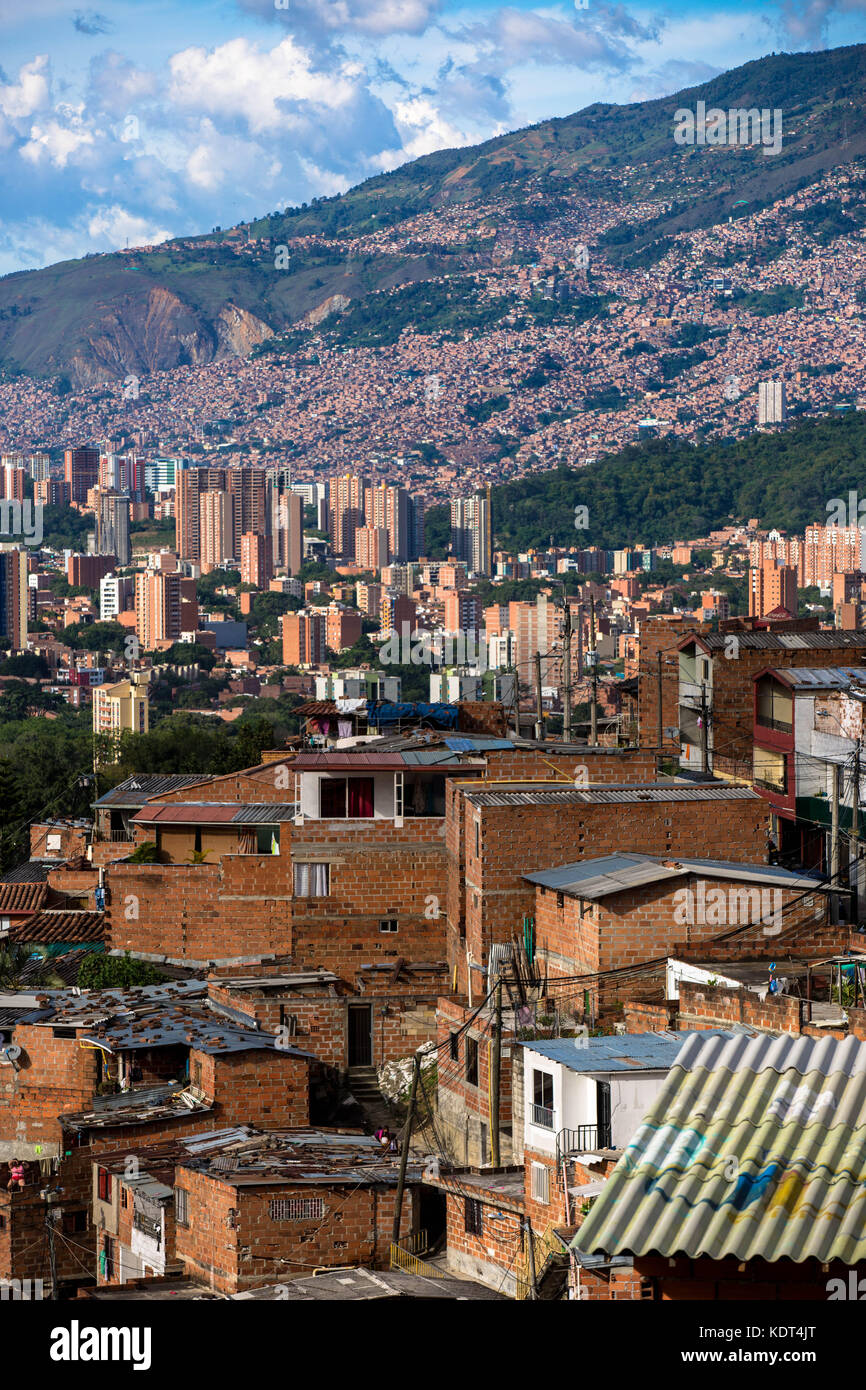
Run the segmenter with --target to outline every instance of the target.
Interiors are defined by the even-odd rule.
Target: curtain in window
[[[324,778],[320,784],[320,813],[322,818],[346,818],[346,778]]]
[[[348,817],[353,818],[372,818],[374,813],[374,782],[372,778],[354,778],[349,780],[348,787]]]
[[[307,863],[294,865],[294,896],[299,897],[316,897],[327,896],[329,891],[329,865],[325,863]]]

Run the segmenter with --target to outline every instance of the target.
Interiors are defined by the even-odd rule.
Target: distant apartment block
[[[783,423],[787,416],[786,390],[784,381],[778,380],[766,380],[758,383],[758,393],[757,422],[759,427]]]
[[[269,537],[250,532],[241,536],[241,560],[240,564],[241,582],[252,585],[258,589],[266,589],[273,575],[272,549]]]
[[[453,499],[451,503],[451,549],[455,559],[465,561],[473,572],[488,575],[492,573],[491,504],[489,490],[486,494],[478,493],[467,499]]]
[[[284,614],[281,620],[283,654],[283,664],[292,666],[303,665],[319,665],[325,661],[326,635],[326,620],[323,613],[310,610],[301,610],[300,612]]]
[[[798,597],[797,574],[794,568],[768,559],[760,567],[749,569],[748,612],[749,616],[764,617],[778,609],[784,609],[794,618],[798,614]]]
[[[149,728],[149,701],[146,684],[132,679],[109,685],[98,685],[93,688],[92,715],[94,736],[107,736],[114,741],[118,741],[124,732],[145,733]]]
[[[20,650],[26,644],[28,632],[27,618],[28,614],[28,559],[26,549],[3,545],[0,549],[0,635],[7,638],[13,651]]]
[[[804,545],[804,585],[831,589],[834,574],[861,570],[861,535],[858,526],[844,527],[815,525],[806,527]]]

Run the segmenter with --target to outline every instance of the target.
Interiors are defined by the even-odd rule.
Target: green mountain
[[[866,156],[866,45],[828,51],[768,56],[670,97],[623,106],[601,104],[468,148],[431,154],[314,205],[266,216],[238,229],[177,239],[152,250],[92,256],[0,279],[0,366],[8,371],[69,378],[81,385],[249,352],[310,314],[314,324],[351,303],[354,311],[373,293],[440,277],[463,275],[489,260],[493,239],[472,233],[482,217],[494,231],[499,220],[541,226],[578,200],[602,199],[623,206],[624,222],[601,238],[605,254],[637,265],[679,231],[756,210],[806,185],[834,166]],[[674,143],[674,112],[702,101],[710,108],[755,108],[781,111],[783,138],[780,153],[767,155],[761,145],[706,148]],[[468,211],[466,239],[391,250],[358,243],[358,238],[384,228],[394,228],[421,212],[454,207]],[[641,197],[671,203],[665,214],[637,226],[624,217],[630,206]]]
[[[849,511],[851,491],[863,495],[863,467],[866,456],[866,412],[852,412],[803,420],[779,433],[756,433],[735,441],[719,440],[697,446],[673,439],[649,440],[602,458],[580,470],[559,469],[532,475],[492,489],[495,546],[518,552],[547,544],[551,537],[560,546],[618,548],[640,543],[654,546],[705,534],[755,517],[762,525],[802,534],[806,525],[828,522],[835,498]],[[424,514],[428,553],[445,555],[449,533],[448,508],[435,506]],[[588,525],[575,529],[576,507],[586,507]]]

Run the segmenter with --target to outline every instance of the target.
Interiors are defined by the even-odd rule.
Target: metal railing
[[[405,1249],[402,1241],[400,1245],[392,1243],[390,1247],[390,1269],[400,1269],[406,1272],[432,1278],[443,1279],[445,1276],[443,1272],[426,1262],[410,1250]],[[423,1248],[426,1252],[427,1244],[426,1233],[419,1233],[423,1241]],[[420,1237],[406,1237],[407,1242],[412,1245],[418,1241]]]
[[[550,1130],[554,1130],[554,1109],[533,1104],[531,1107],[531,1121],[533,1125]]]
[[[610,1125],[589,1124],[560,1130],[557,1136],[557,1168],[560,1168],[564,1157],[571,1154],[612,1147]]]

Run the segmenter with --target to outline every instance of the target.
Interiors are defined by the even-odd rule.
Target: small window
[[[188,1206],[188,1191],[182,1188],[175,1188],[175,1204],[176,1222],[178,1226],[186,1227],[189,1225]]]
[[[0,1214],[0,1231],[5,1230],[6,1228],[6,1218],[4,1214]]]
[[[64,1232],[71,1234],[85,1232],[88,1227],[88,1219],[86,1210],[64,1212],[62,1220],[62,1228]]]
[[[465,1077],[467,1083],[474,1086],[478,1086],[478,1040],[467,1036],[466,1045],[466,1054]]]
[[[202,834],[201,827],[196,827],[194,834],[194,853],[202,853]]]
[[[56,1039],[74,1039],[76,1036],[76,1029],[67,1027],[54,1027],[52,1030],[53,1037]]]
[[[451,1061],[459,1061],[459,1041],[460,1035],[458,1031],[452,1030],[449,1035],[449,1053]]]
[[[128,1208],[128,1191],[126,1187],[122,1186],[121,1189],[121,1206],[124,1210]]]
[[[275,1221],[296,1220],[321,1220],[325,1215],[325,1204],[323,1198],[290,1198],[270,1200],[269,1211],[271,1219]]]
[[[330,893],[330,863],[296,863],[293,868],[293,874],[294,896],[304,898],[327,897]]]
[[[464,1219],[464,1228],[466,1233],[480,1237],[483,1232],[482,1204],[480,1200],[471,1198],[465,1198]]]
[[[195,1060],[192,1064],[191,1070],[192,1074],[191,1079],[194,1086],[201,1088],[202,1080],[202,1064],[200,1060]]]
[[[256,826],[256,852],[261,855],[270,854],[280,854],[280,824]]]
[[[398,929],[398,919],[384,919],[380,921],[379,927],[380,933],[396,933]]]
[[[475,828],[475,857],[480,858],[481,851],[480,844],[480,819],[476,819],[474,824]]]
[[[564,894],[559,892],[558,892],[556,896],[556,905],[557,909],[562,909],[564,906]]]
[[[102,1201],[107,1202],[111,1201],[111,1196],[112,1180],[110,1172],[106,1168],[98,1167],[98,1198]]]
[[[531,1195],[533,1200],[545,1205],[549,1204],[549,1169],[544,1165],[533,1162],[530,1169],[531,1183]]]

